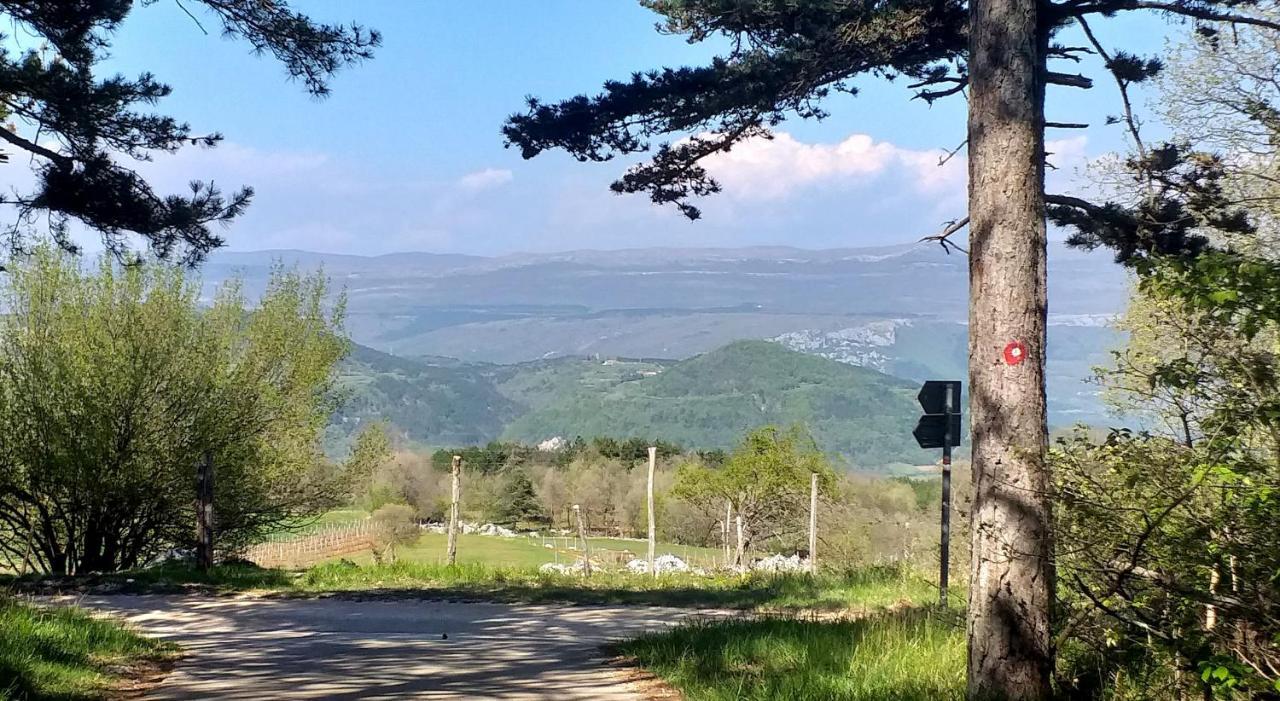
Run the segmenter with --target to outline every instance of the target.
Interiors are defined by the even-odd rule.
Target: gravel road
[[[600,644],[675,623],[692,614],[685,610],[650,607],[555,606],[417,601],[361,601],[120,595],[85,597],[79,604],[122,617],[147,634],[179,643],[188,654],[148,699],[476,699],[641,701],[643,694],[620,672],[605,663]]]

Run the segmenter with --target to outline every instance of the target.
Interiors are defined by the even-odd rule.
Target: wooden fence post
[[[726,504],[726,516],[722,524],[724,559],[726,569],[732,566],[731,551],[731,534],[732,512],[732,503],[727,501]]]
[[[582,513],[579,505],[575,504],[573,510],[577,516],[577,522],[578,532],[582,547],[585,576],[590,577],[592,573],[590,559],[590,548],[589,543],[586,537]]]
[[[649,461],[648,470],[647,503],[648,533],[648,567],[653,577],[657,577],[658,573],[656,567],[656,534],[654,488],[656,457],[657,448],[650,446],[648,450]]]
[[[452,479],[450,512],[447,543],[447,565],[454,565],[456,561],[460,492],[460,481],[461,456],[455,454],[452,458],[451,473]]]
[[[811,573],[816,572],[817,523],[818,489],[818,473],[811,473],[811,484],[809,524],[809,558],[808,568]]]
[[[197,473],[196,535],[197,545],[197,565],[203,571],[208,571],[214,564],[214,466],[211,452],[206,452],[199,463]]]
[[[736,533],[737,537],[735,559],[735,565],[741,568],[744,564],[744,528],[742,514],[736,515]]]

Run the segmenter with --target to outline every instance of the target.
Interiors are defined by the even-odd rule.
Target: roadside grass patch
[[[459,563],[481,563],[505,568],[535,566],[551,562],[571,563],[580,557],[577,538],[559,536],[542,538],[529,536],[505,537],[473,534],[459,534],[457,555]],[[396,559],[401,562],[443,564],[447,556],[447,534],[426,532],[415,543],[397,548]],[[720,550],[667,543],[657,543],[657,555],[669,554],[680,558],[693,566],[706,566],[721,559]],[[641,559],[647,551],[647,542],[613,538],[589,538],[590,547],[597,556],[603,549],[616,552],[629,551]],[[344,556],[360,565],[373,564],[373,557],[367,552]]]
[[[403,560],[393,564],[360,565],[350,561],[332,561],[298,571],[260,568],[250,564],[224,564],[205,572],[177,563],[143,570],[81,578],[25,578],[12,582],[19,590],[48,594],[74,592],[97,593],[162,593],[185,592],[222,594],[248,590],[286,596],[416,597],[534,603],[615,604],[734,608],[764,611],[807,611],[861,613],[928,603],[936,597],[936,587],[905,567],[865,567],[841,572],[803,573],[667,573],[658,577],[621,571],[596,571],[590,578],[571,573],[543,572],[532,566],[499,566],[474,562],[451,565]]]
[[[776,610],[872,611],[894,606],[923,604],[937,595],[934,586],[903,569],[890,567],[871,567],[839,573],[715,574],[668,573],[654,579],[651,575],[604,570],[589,576],[539,571],[528,567],[498,567],[477,563],[442,564],[407,562],[378,566],[361,566],[340,562],[313,566],[292,582],[294,591],[309,593],[379,591],[419,593],[446,598],[478,599],[536,603],[631,604]]]
[[[697,621],[614,645],[609,650],[656,674],[684,694],[686,701],[781,701],[819,699],[826,701],[944,701],[965,698],[965,635],[956,611],[911,608],[855,619],[829,620],[777,617]]]
[[[0,700],[95,699],[107,694],[125,679],[128,670],[144,663],[154,664],[171,659],[178,649],[171,644],[145,638],[112,621],[95,617],[77,608],[57,606],[49,607],[28,605],[0,595]]]

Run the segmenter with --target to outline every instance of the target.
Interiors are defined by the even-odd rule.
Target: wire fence
[[[302,568],[329,560],[369,551],[375,545],[376,525],[371,519],[351,523],[330,525],[300,533],[279,533],[245,550],[244,557],[262,567]],[[576,536],[545,533],[528,533],[505,535],[476,532],[478,527],[468,524],[472,535],[496,542],[504,541],[520,545],[514,553],[508,546],[499,546],[490,551],[487,545],[483,561],[492,566],[535,567],[542,563],[571,565],[582,559],[581,542]],[[646,559],[647,541],[640,539],[589,537],[593,565],[610,569],[623,569],[634,559]],[[670,555],[677,557],[690,567],[709,570],[728,567],[720,550],[667,543],[658,543],[657,556]],[[441,541],[438,557],[429,557],[427,552],[415,552],[415,561],[444,562],[444,549]],[[431,524],[423,528],[424,534],[442,531]]]
[[[289,539],[272,539],[252,546],[244,552],[247,559],[263,567],[300,567],[333,558],[368,550],[372,547],[375,528],[373,521],[367,520],[359,522],[333,526],[303,535],[281,534]]]

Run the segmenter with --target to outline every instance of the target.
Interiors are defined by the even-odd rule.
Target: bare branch
[[[1052,71],[1046,71],[1045,76],[1046,82],[1050,84],[1059,85],[1084,89],[1089,89],[1093,87],[1093,80],[1083,75],[1075,74],[1068,74]]]
[[[920,239],[921,242],[930,241],[935,241],[939,243],[949,255],[952,248],[967,255],[968,251],[964,248],[950,241],[949,237],[965,228],[970,222],[969,215],[965,217],[947,222],[942,231],[937,234],[926,236]]]
[[[940,157],[937,166],[943,166],[968,145],[969,141],[967,138],[954,148],[946,152]]]
[[[0,127],[0,138],[31,153],[42,156],[50,160],[60,163],[67,163],[72,160],[70,157],[60,154],[21,137],[5,128]]]

